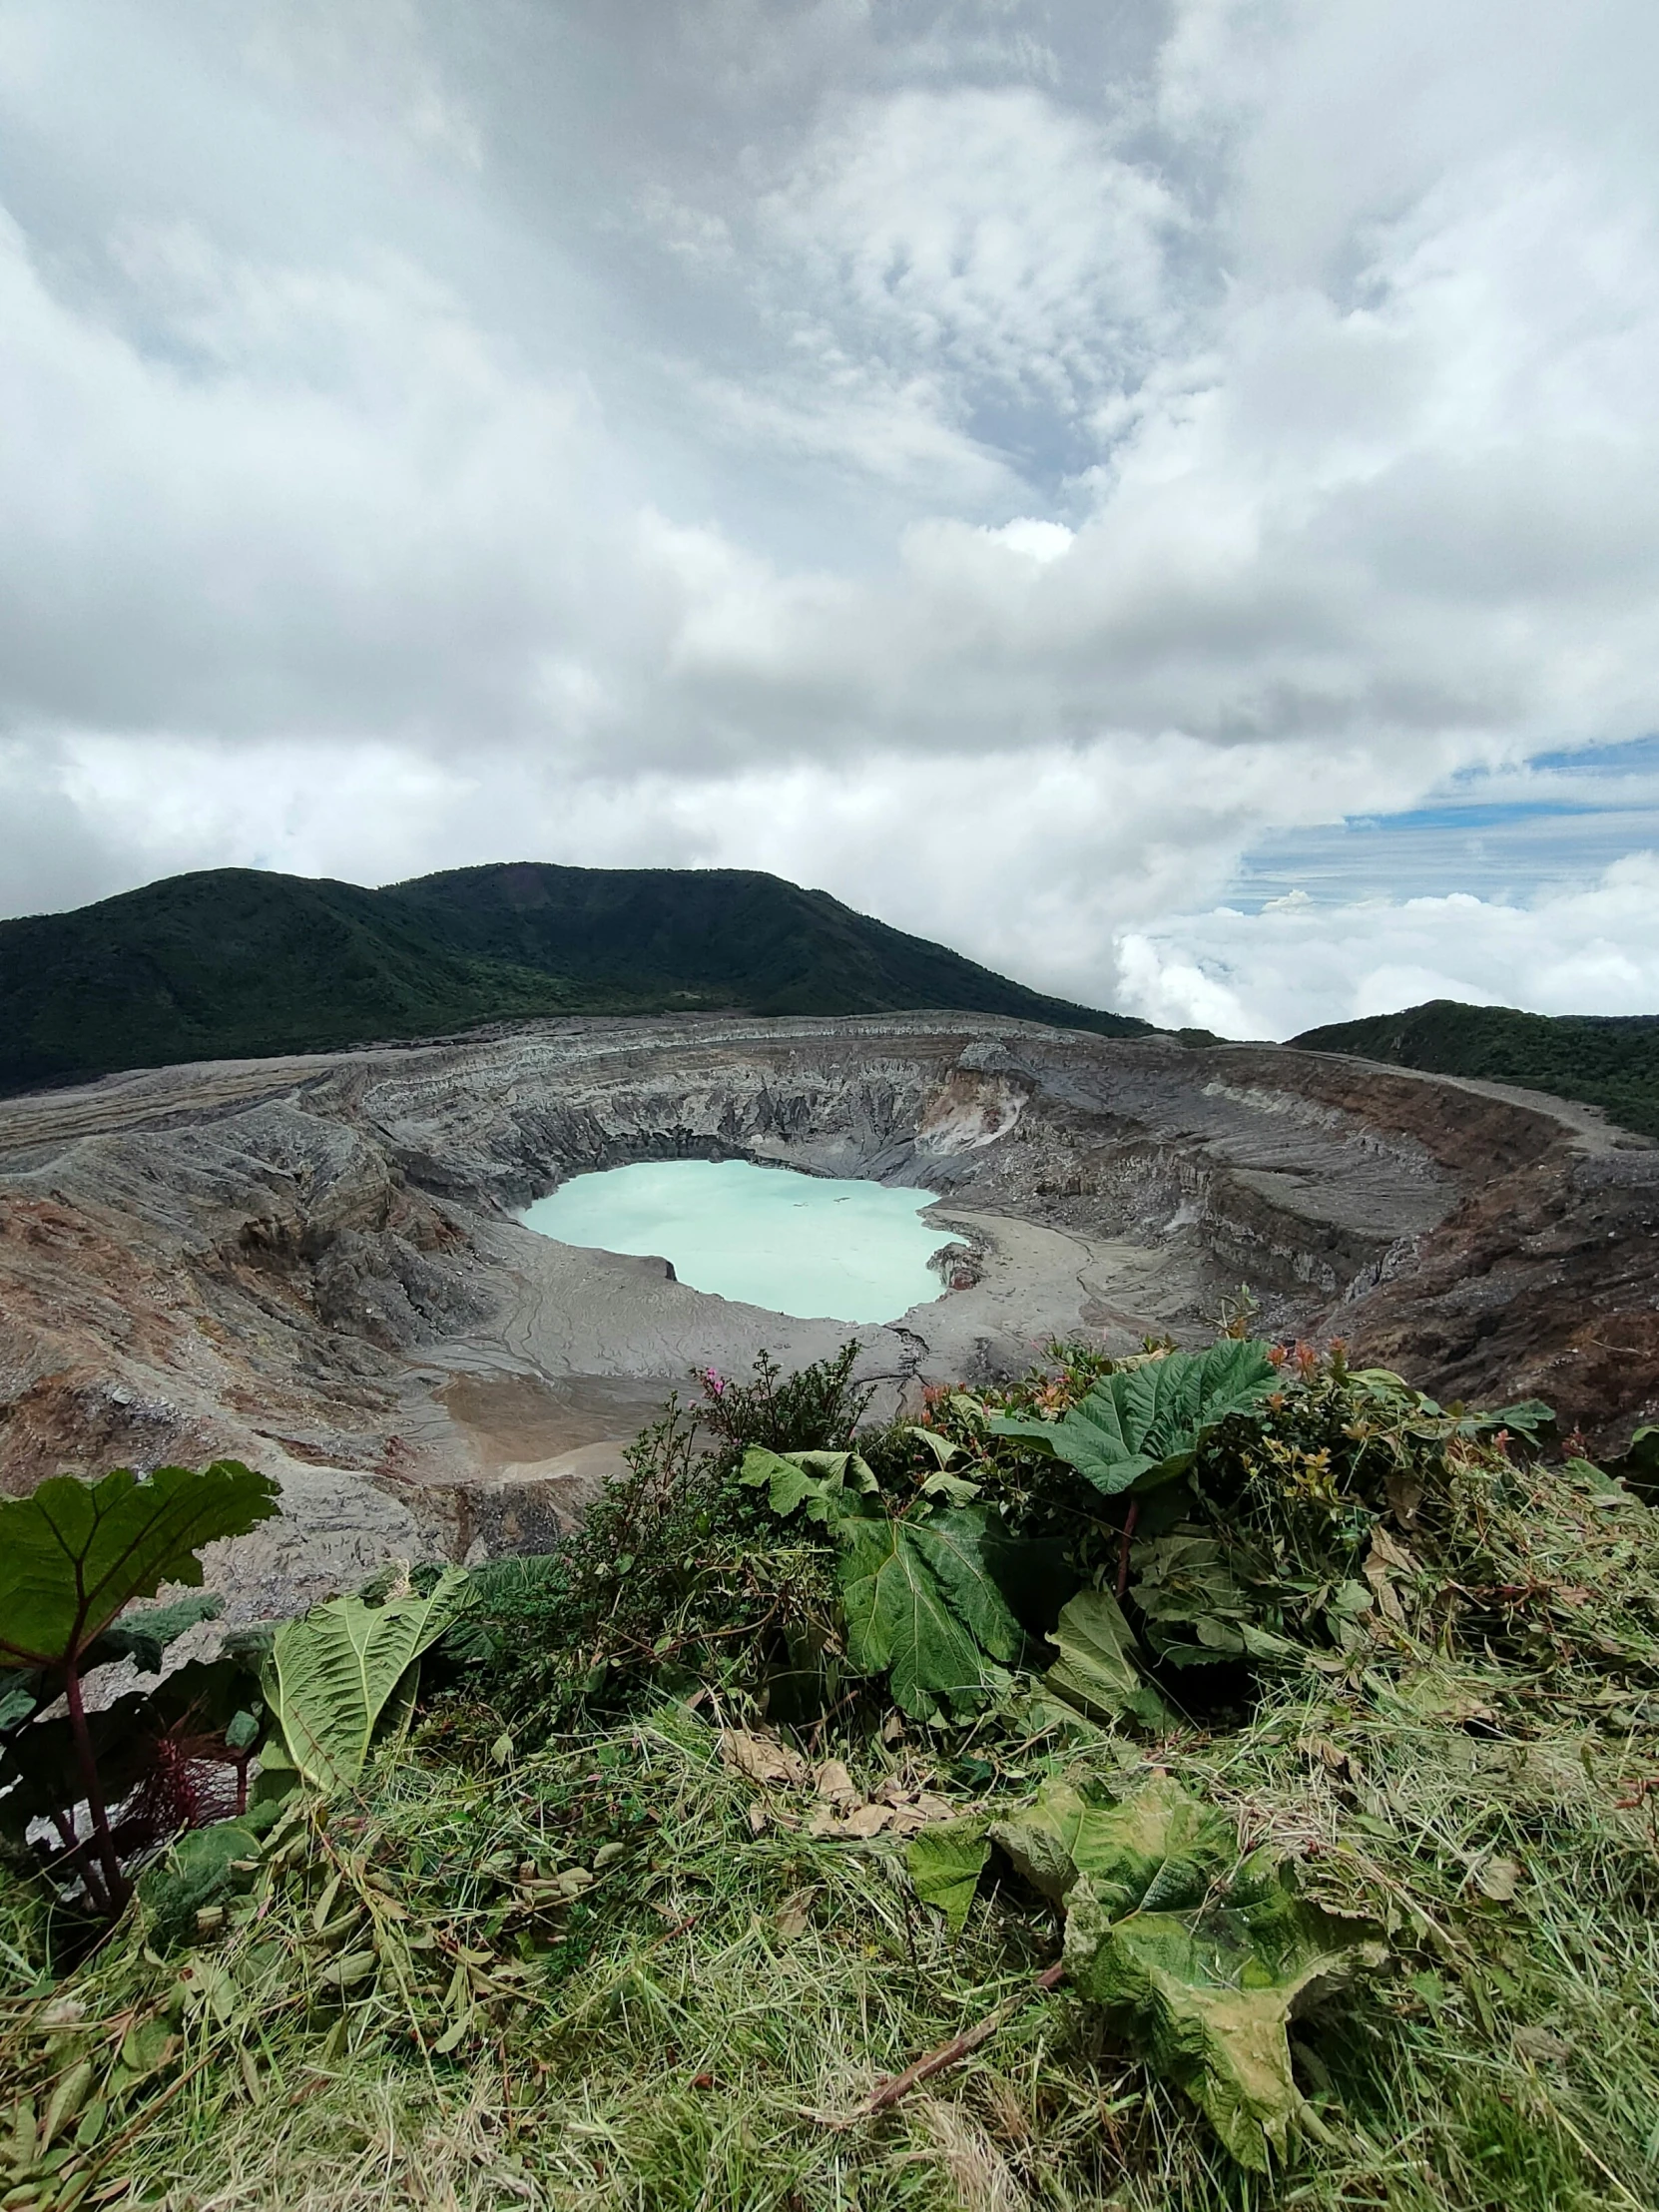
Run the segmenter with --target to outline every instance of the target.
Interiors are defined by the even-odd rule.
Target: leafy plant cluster
[[[375,1747],[408,1727],[422,1655],[478,1608],[492,1578],[453,1567],[324,1602],[296,1619],[225,1636],[215,1657],[169,1666],[170,1647],[221,1609],[217,1598],[188,1596],[132,1613],[124,1609],[168,1583],[202,1584],[201,1547],[246,1532],[276,1509],[276,1486],[235,1461],[198,1471],[167,1466],[142,1479],[123,1468],[90,1485],[63,1477],[0,1509],[0,1838],[15,1861],[42,1875],[70,1922],[118,1922],[148,1870],[175,1844],[164,1920],[210,1902],[230,1862],[266,1829],[296,1785],[327,1792],[355,1784]]]
[[[56,1933],[13,1920],[0,1958],[74,1963],[71,1915],[121,1927],[56,1994],[48,1973],[0,2054],[20,2084],[0,2153],[19,2204],[70,2206],[222,2081],[255,2118],[296,2069],[409,2067],[411,2084],[513,2044],[526,2068],[508,2109],[559,2111],[560,2080],[652,2076],[675,2123],[716,2160],[698,2111],[800,2111],[775,2200],[822,2171],[813,2129],[864,2125],[843,2081],[804,2109],[801,2083],[856,2018],[867,2041],[884,2003],[894,2066],[981,2012],[1019,2048],[1009,2006],[1067,1991],[1047,2078],[1100,2081],[1055,2173],[1108,2192],[1142,2169],[1194,2203],[1231,2201],[1229,2170],[1374,2173],[1406,2110],[1422,2147],[1387,2202],[1475,2204],[1501,2174],[1513,2203],[1592,2204],[1596,2132],[1659,2129],[1659,2057],[1612,2023],[1658,1889],[1659,1655],[1648,1513],[1625,1483],[1579,1459],[1547,1468],[1548,1408],[1443,1408],[1388,1375],[1238,1335],[1196,1354],[1157,1344],[1128,1362],[1071,1346],[1007,1390],[930,1392],[918,1419],[871,1426],[851,1348],[800,1376],[715,1377],[642,1436],[586,1526],[554,1557],[402,1571],[133,1688],[209,1605],[123,1606],[201,1574],[195,1551],[273,1508],[269,1485],[235,1465],[54,1486],[0,1510],[6,1696],[0,1817],[47,1883]],[[1594,1989],[1605,2078],[1551,2081],[1579,2030],[1548,2010],[1514,1920],[1548,1866],[1560,1985]],[[783,1990],[791,1944],[811,1944],[816,1980],[789,2000],[821,2048],[750,2041],[754,1978]],[[1521,2134],[1456,2069],[1525,2030]],[[656,2174],[650,2201],[704,2201]],[[1116,2095],[1146,2120],[1101,2120]]]
[[[51,1867],[61,1891],[106,1920],[120,1917],[139,1866],[174,1834],[229,1814],[255,1820],[294,1781],[326,1789],[355,1779],[376,1742],[408,1724],[425,1652],[445,1680],[481,1681],[514,1726],[639,1710],[666,1693],[812,1726],[833,1713],[963,1722],[1005,1704],[1151,1728],[1239,1697],[1272,1673],[1339,1665],[1381,1611],[1398,1616],[1410,1542],[1454,1549],[1517,1446],[1534,1449],[1551,1416],[1535,1403],[1484,1416],[1443,1409],[1387,1374],[1228,1335],[1202,1354],[1157,1345],[1127,1362],[1059,1346],[1055,1365],[1001,1393],[932,1392],[917,1422],[864,1423],[870,1393],[852,1380],[857,1345],[788,1378],[764,1355],[748,1382],[704,1374],[699,1404],[672,1403],[561,1553],[482,1569],[428,1571],[314,1608],[303,1620],[226,1637],[216,1657],[163,1671],[167,1646],[215,1609],[209,1598],[127,1613],[164,1583],[201,1583],[200,1546],[244,1531],[275,1508],[274,1486],[237,1464],[55,1483],[0,1509],[0,1654],[12,1669],[0,1714],[0,1833]],[[84,1686],[118,1660],[128,1673],[88,1702]]]
[[[1395,1542],[1444,1544],[1467,1500],[1548,1439],[1549,1408],[1533,1403],[1486,1415],[1440,1406],[1387,1373],[1250,1338],[1243,1308],[1231,1332],[1201,1354],[1158,1342],[1124,1361],[1083,1346],[1052,1345],[1046,1367],[1001,1391],[929,1390],[918,1419],[868,1423],[868,1392],[852,1381],[857,1346],[787,1378],[764,1355],[748,1382],[702,1374],[696,1400],[676,1404],[629,1449],[627,1477],[612,1484],[563,1552],[492,1595],[493,1631],[480,1613],[473,1646],[501,1709],[540,1727],[641,1710],[659,1695],[704,1693],[774,1719],[811,1724],[833,1712],[898,1708],[915,1720],[969,1719],[1033,1679],[1091,1719],[1137,1715],[1147,1725],[1246,1699],[1261,1678],[1345,1650],[1385,1595]]]

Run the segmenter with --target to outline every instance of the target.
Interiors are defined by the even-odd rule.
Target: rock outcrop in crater
[[[279,1476],[286,1513],[229,1561],[244,1610],[294,1603],[399,1552],[541,1544],[690,1367],[743,1368],[763,1345],[790,1364],[824,1355],[851,1332],[732,1304],[677,1283],[666,1263],[580,1251],[528,1233],[511,1212],[572,1173],[651,1157],[740,1157],[931,1188],[942,1245],[959,1245],[942,1298],[863,1338],[865,1371],[898,1392],[917,1378],[1008,1374],[1052,1334],[1091,1331],[1128,1350],[1148,1331],[1202,1338],[1225,1295],[1247,1282],[1280,1334],[1337,1335],[1443,1395],[1545,1394],[1603,1444],[1659,1405],[1659,1152],[1557,1102],[1277,1047],[1185,1048],[1168,1038],[1105,1039],[995,1018],[916,1017],[544,1023],[458,1042],[153,1071],[0,1104],[0,1486],[17,1493],[52,1471],[237,1454]]]

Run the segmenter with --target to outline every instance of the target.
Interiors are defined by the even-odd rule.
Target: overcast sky
[[[1659,8],[1644,0],[0,0],[0,913],[62,908],[184,868],[241,863],[373,881],[500,858],[765,866],[1088,1002],[1259,1036],[1440,995],[1601,1012],[1659,1010]]]

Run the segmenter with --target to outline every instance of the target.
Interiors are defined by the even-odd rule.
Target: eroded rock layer
[[[153,1071],[0,1104],[0,1485],[16,1494],[52,1471],[238,1455],[282,1481],[285,1516],[227,1561],[245,1610],[295,1602],[401,1554],[543,1544],[689,1368],[743,1369],[763,1345],[789,1364],[825,1355],[851,1332],[729,1303],[676,1282],[666,1262],[577,1251],[523,1230],[512,1212],[571,1173],[652,1157],[740,1157],[935,1190],[944,1295],[862,1338],[864,1370],[895,1393],[919,1380],[1017,1371],[1050,1335],[1088,1330],[1127,1350],[1149,1331],[1201,1339],[1227,1294],[1248,1283],[1275,1332],[1333,1336],[1446,1395],[1546,1394],[1604,1444],[1659,1408],[1659,1154],[1579,1107],[1288,1049],[1097,1038],[994,1018],[924,1015],[857,1020],[552,1022],[452,1043]]]

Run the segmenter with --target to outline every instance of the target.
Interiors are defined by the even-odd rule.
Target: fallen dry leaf
[[[890,1826],[895,1818],[892,1808],[869,1804],[857,1806],[843,1816],[829,1804],[820,1807],[809,1827],[809,1835],[821,1839],[867,1840]]]
[[[803,1934],[811,1923],[811,1903],[814,1892],[809,1889],[802,1889],[792,1894],[779,1909],[775,1922],[777,1935],[783,1941],[793,1941]]]
[[[892,1808],[871,1804],[866,1804],[856,1808],[847,1815],[842,1825],[845,1834],[860,1839],[868,1839],[890,1826],[893,1820]]]
[[[1487,1860],[1475,1874],[1475,1882],[1482,1895],[1493,1902],[1506,1903],[1513,1900],[1523,1872],[1521,1866],[1513,1859],[1500,1857]]]
[[[726,1730],[720,1736],[720,1752],[725,1765],[749,1780],[763,1786],[804,1786],[810,1772],[801,1756],[775,1737],[751,1731]]]
[[[843,1812],[861,1803],[861,1793],[853,1782],[845,1765],[836,1759],[825,1763],[818,1771],[815,1782],[816,1794],[820,1799]]]
[[[1539,2025],[1524,2025],[1514,2030],[1513,2041],[1518,2052],[1535,2063],[1562,2064],[1571,2056],[1571,2044],[1549,2028]]]
[[[1422,1485],[1409,1474],[1396,1473],[1386,1477],[1384,1486],[1390,1506],[1401,1526],[1409,1527],[1415,1519],[1423,1494]]]

